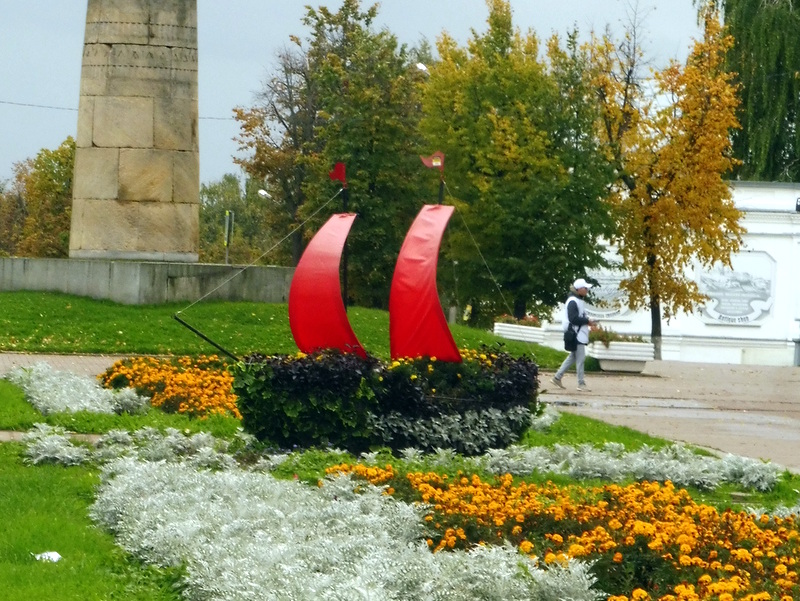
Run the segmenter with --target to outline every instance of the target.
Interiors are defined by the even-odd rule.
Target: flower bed
[[[133,388],[140,394],[150,397],[152,405],[167,412],[182,413],[201,419],[213,414],[232,415],[237,418],[242,418],[232,388],[233,378],[220,358],[213,355],[195,358],[185,357],[163,359],[152,357],[135,357],[118,361],[98,377],[104,387],[114,389]]]
[[[442,362],[431,356],[396,360],[386,364],[373,357],[364,358],[335,351],[325,351],[310,355],[278,356],[251,355],[234,367],[234,382],[245,429],[260,440],[286,447],[298,446],[305,447],[332,444],[358,453],[376,444],[398,451],[409,446],[429,450],[445,447],[470,456],[493,447],[503,447],[519,439],[530,423],[531,412],[535,412],[538,368],[531,360],[484,349],[461,351],[462,362]]]
[[[711,488],[726,480],[769,491],[779,473],[754,460],[694,456],[685,448],[654,452],[642,449],[636,458],[613,446],[603,450],[567,447],[494,449],[481,458],[459,458],[442,450],[428,457],[409,449],[394,465],[377,462],[378,453],[365,454],[361,462],[342,463],[341,453],[320,486],[278,480],[262,472],[282,465],[288,455],[267,455],[250,469],[239,465],[220,442],[205,434],[187,436],[178,431],[108,432],[93,451],[73,445],[63,433],[40,428],[26,436],[32,463],[107,461],[92,518],[117,536],[118,544],[145,563],[186,568],[183,584],[186,598],[246,599],[267,598],[277,589],[296,599],[352,598],[357,590],[371,590],[380,598],[425,598],[432,589],[448,600],[469,601],[475,598],[606,601],[789,601],[800,598],[797,564],[800,553],[797,507],[774,510],[721,511],[698,502],[669,481],[595,485],[559,485],[521,479],[532,470],[567,473],[588,478],[643,479],[682,474],[687,482]],[[53,375],[33,373],[25,380],[26,390],[62,390]],[[70,395],[59,406],[77,401]]]
[[[598,359],[601,369],[605,371],[630,372],[641,372],[646,367],[646,362],[654,359],[654,350],[652,344],[644,340],[641,336],[621,334],[598,325],[590,326],[589,339],[590,343],[587,347],[588,356]]]
[[[710,599],[727,600],[794,600],[800,595],[797,562],[800,555],[800,533],[796,520],[727,511],[696,503],[684,489],[677,489],[669,482],[664,484],[645,482],[622,486],[615,484],[593,487],[517,484],[510,475],[501,476],[494,482],[486,482],[477,476],[418,473],[396,474],[394,470],[343,465],[330,468],[330,473],[351,473],[387,487],[391,494],[430,508],[426,519],[431,531],[426,543],[434,552],[511,542],[525,555],[543,558],[545,564],[564,564],[573,559],[589,560],[599,590],[606,591],[608,601],[649,600],[669,601]],[[396,491],[409,490],[402,480],[410,482],[411,491],[401,496]]]

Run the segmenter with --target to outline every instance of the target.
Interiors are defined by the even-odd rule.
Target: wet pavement
[[[672,440],[701,446],[718,451],[768,460],[800,474],[800,367],[782,367],[660,361],[650,361],[642,374],[594,372],[586,375],[591,392],[576,392],[574,370],[566,374],[563,380],[567,390],[558,389],[549,382],[552,372],[542,371],[540,379],[540,399],[560,410],[576,413]],[[0,376],[17,366],[25,367],[44,361],[55,369],[92,377],[101,373],[123,356],[112,355],[34,355],[18,353],[0,353]]]
[[[586,376],[591,393],[576,392],[574,372],[566,374],[563,380],[568,390],[558,389],[548,381],[553,373],[543,372],[541,378],[541,398],[560,410],[576,413],[672,440],[685,442],[718,451],[772,461],[795,472],[800,472],[800,367],[785,367],[654,361],[648,362],[643,374],[590,373]]]

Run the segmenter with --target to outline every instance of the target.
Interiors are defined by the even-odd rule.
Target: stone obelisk
[[[147,261],[197,262],[199,245],[199,192],[197,26],[196,0],[88,0],[81,78],[69,258],[124,259]]]

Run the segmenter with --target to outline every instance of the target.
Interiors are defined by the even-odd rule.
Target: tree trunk
[[[517,319],[523,319],[526,315],[526,300],[515,299],[513,309],[513,316]]]
[[[650,302],[651,318],[651,340],[654,346],[654,360],[662,360],[661,346],[662,342],[661,314],[660,307],[660,301],[658,296],[651,296]]]
[[[301,229],[296,229],[290,236],[292,266],[296,267],[303,253],[303,239],[302,235],[303,233]]]

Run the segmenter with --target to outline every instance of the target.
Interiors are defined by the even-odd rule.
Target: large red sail
[[[348,320],[341,292],[339,270],[340,262],[345,242],[356,215],[349,214],[334,214],[316,234],[306,248],[295,270],[290,288],[288,305],[290,328],[298,348],[305,353],[332,348],[366,357],[366,353],[354,333]]]
[[[436,282],[436,277],[439,249],[444,230],[453,212],[453,207],[444,205],[424,205],[406,236],[398,257],[391,286],[389,305],[390,321],[390,351],[392,359],[423,356],[434,357],[441,361],[461,362],[460,354],[450,331],[439,300]]]

